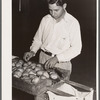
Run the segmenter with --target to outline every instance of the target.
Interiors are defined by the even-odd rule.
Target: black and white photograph
[[[97,51],[98,51],[98,44],[97,15],[97,0],[11,0],[11,33],[10,37],[11,45],[10,52],[11,56],[10,60],[11,66],[9,69],[11,71],[10,75],[10,79],[11,88],[10,86],[11,92],[11,99],[14,100],[97,100],[97,87],[98,61]],[[6,57],[6,52],[5,55]]]

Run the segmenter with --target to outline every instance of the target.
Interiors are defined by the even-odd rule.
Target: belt
[[[41,51],[50,56],[54,57],[55,55],[50,52],[44,51],[41,49]]]

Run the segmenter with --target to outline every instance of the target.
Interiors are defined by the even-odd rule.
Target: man
[[[30,52],[27,52],[25,53],[23,58],[27,61],[31,58],[34,57],[38,50],[41,49],[41,51],[39,57],[39,63],[41,63],[45,65],[45,69],[56,68],[64,70],[69,70],[71,75],[71,69],[72,71],[71,64],[71,59],[72,59],[79,55],[81,51],[82,45],[81,41],[80,26],[76,18],[75,18],[66,11],[66,9],[67,5],[66,0],[50,0],[48,1],[48,5],[50,13],[49,15],[44,16],[37,31],[35,36],[34,36],[32,44],[30,48]]]
[[[71,59],[72,59],[79,55],[81,51],[82,45],[81,41],[80,26],[76,18],[75,18],[66,11],[66,9],[67,5],[66,0],[50,0],[48,1],[48,5],[50,13],[49,15],[44,16],[37,31],[35,36],[34,37],[33,42],[30,48],[30,52],[27,52],[25,53],[23,58],[27,61],[31,58],[35,56],[36,53],[40,48],[41,50],[39,57],[39,63],[45,64],[45,68],[47,69],[56,67],[59,68],[66,70],[69,70],[71,74]]]

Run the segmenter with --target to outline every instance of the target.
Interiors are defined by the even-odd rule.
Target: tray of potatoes
[[[40,90],[45,87],[46,87],[50,86],[49,87],[55,84],[60,81],[60,76],[55,72],[56,71],[52,69],[48,70],[45,70],[42,64],[30,61],[26,62],[23,60],[18,58],[14,58],[13,60],[12,58],[12,86],[19,89],[29,93],[32,94],[37,94],[39,90]]]
[[[33,62],[31,61],[25,62],[21,59],[16,58],[18,59],[13,59],[12,62],[12,76],[16,78],[18,78],[25,81],[26,82],[30,83],[31,84],[37,84],[39,81],[47,79],[52,79],[50,80],[55,81],[56,79],[56,81],[60,79],[59,75],[53,70],[48,70],[48,71],[44,69],[43,65],[38,63]]]

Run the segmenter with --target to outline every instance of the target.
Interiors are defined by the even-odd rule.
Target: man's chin
[[[58,19],[58,17],[51,16],[56,20]]]
[[[60,18],[56,18],[54,17],[55,20],[58,20]]]

